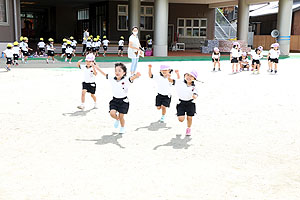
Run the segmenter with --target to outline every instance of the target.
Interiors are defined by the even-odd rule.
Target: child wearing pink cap
[[[165,65],[161,65],[159,74],[153,74],[152,71],[152,65],[150,64],[148,65],[149,69],[148,73],[149,77],[156,81],[158,86],[157,89],[158,95],[157,93],[155,106],[156,106],[158,110],[162,110],[162,116],[160,120],[160,122],[164,123],[166,113],[166,109],[170,107],[171,99],[171,85],[175,85],[175,80],[171,79],[171,75],[172,69],[170,69],[170,66]]]
[[[220,66],[220,53],[218,48],[216,47],[215,46],[214,51],[212,54],[212,62],[214,63],[214,67],[213,70],[214,72],[217,64],[218,66],[218,71],[221,71]]]
[[[270,53],[274,48],[274,44],[275,43],[271,44],[270,49],[267,56],[268,65],[269,69],[268,67],[268,72],[270,72],[272,68],[272,64],[270,58]]]
[[[260,73],[260,69],[261,61],[260,63],[261,58],[263,58],[262,52],[263,48],[264,47],[260,46],[252,53],[251,57],[253,69],[253,74],[255,73],[255,69],[258,75]]]
[[[273,64],[274,66],[274,72],[277,73],[277,70],[279,59],[280,54],[279,45],[278,43],[274,43],[273,46],[273,50],[272,48],[269,52],[270,62],[270,71],[272,74],[273,70]]]
[[[240,56],[239,52],[238,48],[239,50],[239,44],[238,42],[234,42],[233,45],[233,46],[230,52],[230,60],[232,64],[232,73],[238,73],[239,71],[239,56]]]
[[[85,96],[87,92],[92,94],[91,95],[91,96],[94,101],[94,108],[97,108],[96,102],[96,98],[95,94],[96,90],[95,76],[97,75],[96,68],[96,63],[94,62],[95,58],[96,57],[92,54],[88,54],[85,59],[85,67],[84,65],[80,65],[82,61],[82,59],[77,62],[77,67],[78,67],[82,70],[83,74],[82,90],[81,101],[81,105],[77,108],[83,110],[85,109]]]
[[[140,77],[141,75],[138,71],[136,74],[129,77],[127,75],[127,70],[126,66],[122,63],[116,63],[115,66],[115,73],[113,74],[107,74],[101,70],[97,65],[96,69],[110,81],[112,88],[113,98],[110,102],[109,104],[109,108],[110,116],[114,119],[116,120],[113,127],[117,128],[121,125],[119,134],[124,134],[125,132],[125,122],[124,115],[128,113],[129,107],[129,101],[127,96],[129,88],[135,79]]]
[[[196,106],[194,102],[193,102],[198,96],[198,92],[195,85],[195,81],[196,81],[198,76],[197,72],[194,70],[189,73],[185,73],[184,78],[184,80],[178,80],[175,83],[176,88],[180,103],[176,105],[178,119],[181,123],[185,120],[185,116],[187,116],[187,124],[186,135],[189,136],[191,135],[191,131],[192,119],[196,112]],[[177,70],[176,72],[178,79],[180,78],[179,73]]]

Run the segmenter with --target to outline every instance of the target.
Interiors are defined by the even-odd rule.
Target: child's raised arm
[[[95,67],[95,69],[99,71],[102,75],[107,76],[107,74],[103,71],[101,70],[99,66],[95,63],[93,66]]]
[[[129,78],[132,83],[135,79],[140,77],[141,75],[140,71],[139,73],[138,71],[137,73]]]
[[[152,70],[152,65],[150,64],[147,66],[149,67],[148,74],[151,79],[153,76],[152,72],[151,68]]]
[[[80,59],[77,63],[77,67],[80,68],[80,65],[83,59]]]
[[[179,70],[175,70],[175,72],[177,75],[177,79],[181,79],[180,78]]]
[[[93,73],[96,77],[97,73],[97,72],[95,68],[96,64],[94,64],[92,65],[93,71]]]

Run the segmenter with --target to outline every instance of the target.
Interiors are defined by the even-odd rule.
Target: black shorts
[[[242,56],[240,56],[238,60],[241,61],[242,61]]]
[[[180,103],[176,105],[177,112],[177,116],[185,116],[185,114],[188,116],[194,116],[196,112],[196,107],[195,103],[192,102],[192,100],[188,101],[186,101],[180,100]]]
[[[167,95],[163,95],[159,94],[156,96],[156,101],[155,106],[161,106],[170,107],[171,99],[172,98]]]
[[[25,56],[30,56],[29,52],[27,51],[22,51],[24,57]]]
[[[76,50],[76,46],[71,46],[71,49],[72,47],[75,51]]]
[[[95,94],[96,90],[96,83],[87,83],[83,82],[82,85],[82,90],[87,90],[88,93]]]
[[[123,46],[119,46],[118,49],[118,50],[123,51]]]
[[[92,52],[96,52],[96,47],[92,47]]]
[[[12,64],[13,58],[6,58],[7,60],[6,64]]]
[[[66,48],[62,48],[62,54],[65,54]]]
[[[267,60],[270,61],[271,59],[269,56]]]
[[[148,44],[148,48],[152,48],[152,44]]]
[[[218,59],[212,58],[212,62],[219,62],[220,61],[219,57]]]
[[[231,63],[238,63],[238,58],[234,57],[231,59]]]
[[[96,47],[96,51],[99,51],[100,49],[100,47]]]
[[[252,61],[252,65],[256,64],[260,64],[260,60],[257,60],[253,59]]]
[[[18,60],[19,59],[19,55],[17,54],[13,54],[13,58],[14,60]]]
[[[87,52],[91,51],[91,47],[86,47],[86,51],[89,51]]]
[[[279,59],[278,61],[278,58],[273,58],[275,59],[270,58],[270,62],[274,63],[278,63]]]
[[[45,52],[45,48],[39,48],[39,52],[43,52],[44,53]]]
[[[113,97],[113,98],[109,103],[109,111],[114,110],[118,111],[118,112],[123,114],[127,114],[129,109],[129,102],[127,97],[123,98],[117,98]]]
[[[68,59],[72,58],[72,53],[67,53],[67,57]]]
[[[109,46],[103,46],[104,51],[107,51],[108,47]]]
[[[243,69],[244,68],[248,68],[249,66],[249,64],[242,64]]]
[[[52,51],[48,50],[47,55],[50,56],[54,56],[54,51]]]

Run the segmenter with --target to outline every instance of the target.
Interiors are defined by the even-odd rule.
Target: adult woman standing
[[[83,43],[82,41],[83,46],[82,55],[86,54],[85,53],[87,40],[89,36],[88,28],[86,28],[84,29],[83,38]]]
[[[132,29],[132,34],[129,38],[128,59],[129,57],[132,61],[131,68],[131,74],[134,74],[137,68],[137,66],[140,54],[141,54],[141,47],[139,39],[137,35],[138,35],[138,27],[134,26]]]

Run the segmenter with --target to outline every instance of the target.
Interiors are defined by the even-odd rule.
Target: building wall
[[[276,29],[277,27],[277,14],[273,14],[273,15],[260,16],[256,17],[251,17],[249,20],[250,23],[257,22],[261,22],[260,29],[260,31],[259,32],[255,32],[256,35],[270,35],[272,30]]]
[[[76,11],[73,7],[69,6],[59,6],[59,4],[56,8],[56,37],[59,41],[60,40],[66,36],[74,36],[76,28]]]
[[[300,22],[299,24],[300,20],[300,10],[297,10],[299,11],[295,11],[293,14],[293,16],[292,20],[293,18],[292,25],[292,33],[290,34],[295,35],[300,35]]]

